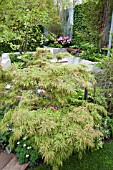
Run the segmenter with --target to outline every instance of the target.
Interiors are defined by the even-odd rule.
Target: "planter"
[[[0,59],[0,66],[4,69],[5,69],[10,66],[11,66],[11,60],[9,56],[11,54],[16,54],[21,55],[20,52],[13,52],[11,53],[3,53],[1,58]],[[34,52],[26,52],[30,54],[36,53]],[[21,53],[24,54],[24,52]]]
[[[51,53],[55,55],[56,54],[60,52],[67,52],[67,48],[56,48],[45,46],[44,47],[44,48],[50,50]]]
[[[1,65],[3,70],[10,66],[11,66],[11,61],[9,57],[9,53],[3,53],[2,56],[0,64]]]

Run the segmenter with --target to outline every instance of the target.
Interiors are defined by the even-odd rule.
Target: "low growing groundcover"
[[[82,159],[80,160],[78,159],[76,155],[71,156],[65,163],[64,161],[63,167],[60,168],[60,170],[113,170],[113,140],[112,142],[105,144],[104,144],[103,148],[92,152],[88,152],[85,154],[84,154]],[[36,168],[30,168],[27,170],[51,170],[51,167],[50,167],[46,165],[42,165]]]

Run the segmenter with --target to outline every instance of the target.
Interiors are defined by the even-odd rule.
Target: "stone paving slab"
[[[22,170],[26,169],[29,164],[30,163],[22,164],[24,165],[19,165],[17,158],[15,155],[16,154],[10,153],[12,154],[9,154],[5,151],[1,151],[0,154],[0,170]]]
[[[18,161],[16,157],[16,156],[12,159],[11,160],[2,170],[25,170],[27,167],[29,163],[23,164],[24,165],[19,165]]]
[[[67,52],[67,48],[56,48],[45,46],[43,47],[48,50],[53,54],[55,55],[56,54],[60,52]]]
[[[100,72],[102,72],[102,70],[94,65],[100,62],[94,62],[87,60],[82,59],[79,57],[70,56],[68,59],[68,64],[78,65],[79,64],[83,64],[87,66],[91,71]]]
[[[68,57],[64,58],[60,60],[55,59],[51,59],[50,62],[55,63],[68,64],[73,65],[77,65],[81,64],[85,65],[92,71],[98,72],[102,72],[102,70],[94,65],[100,62],[94,62],[87,60],[82,59],[79,57],[75,57],[71,55]]]
[[[0,155],[0,170],[2,170],[10,161],[14,156],[14,154],[8,154],[5,152],[1,152]]]

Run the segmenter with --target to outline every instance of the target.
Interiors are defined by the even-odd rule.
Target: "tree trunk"
[[[100,46],[100,50],[103,46],[104,42],[104,35],[103,37],[104,33],[103,32],[106,24],[108,13],[108,0],[105,0],[104,3],[103,15],[100,22],[99,33],[100,36],[101,34],[100,43],[99,41]]]

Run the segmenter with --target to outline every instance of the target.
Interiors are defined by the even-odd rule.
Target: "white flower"
[[[27,138],[27,136],[23,137],[23,140],[26,140]]]
[[[9,128],[9,131],[13,131],[13,129],[11,128]]]
[[[8,83],[5,87],[6,89],[10,89],[11,85],[9,84]]]
[[[108,94],[110,98],[112,95],[111,93]]]
[[[21,142],[17,142],[17,145],[21,144],[19,143]]]
[[[31,149],[31,146],[28,146],[27,148],[28,150]]]
[[[109,130],[104,131],[107,133],[109,133]]]
[[[107,118],[104,123],[105,123],[106,126],[107,123]]]
[[[26,147],[26,144],[23,144],[23,147]]]
[[[45,90],[41,89],[37,89],[37,93],[41,94],[39,93],[45,93]]]
[[[26,158],[30,157],[28,156],[30,155],[26,155]]]

